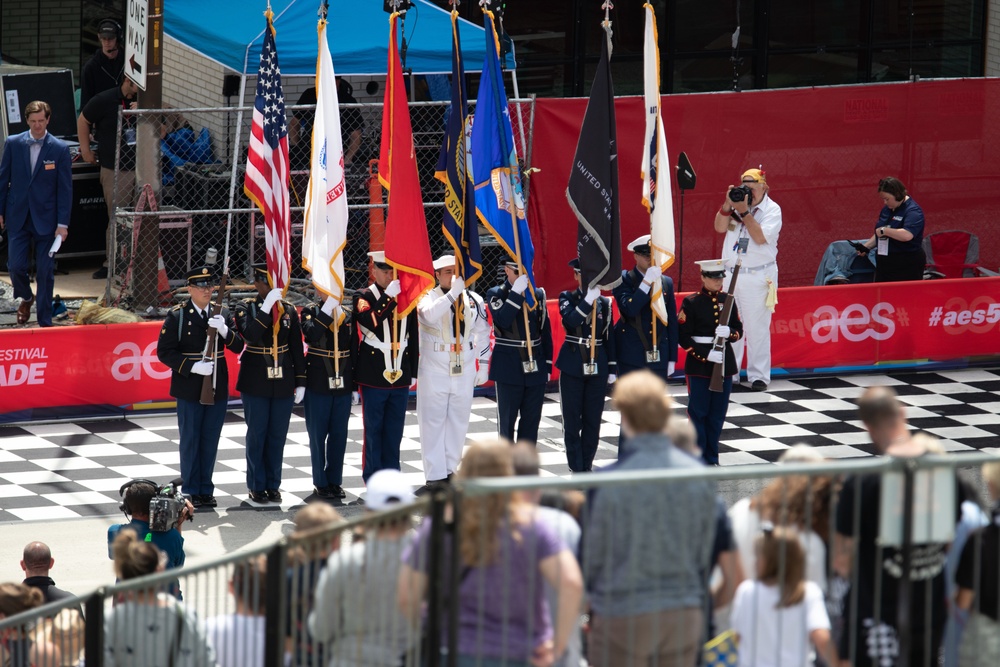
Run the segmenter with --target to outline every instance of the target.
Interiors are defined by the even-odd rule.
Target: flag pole
[[[527,271],[522,262],[518,230],[518,224],[516,216],[516,204],[513,197],[510,202],[510,211],[514,243],[515,245],[515,258],[518,265],[519,275],[523,275],[527,276]],[[535,365],[533,355],[533,344],[530,329],[530,324],[527,297],[522,304],[522,310],[524,321],[526,340],[526,344],[529,368]],[[514,191],[514,182],[510,178],[511,191]],[[534,290],[534,286],[529,282],[528,289]],[[545,304],[535,304],[540,307],[545,307]]]
[[[465,294],[463,289],[463,294],[458,297],[455,304],[455,315],[454,319],[455,335],[455,348],[453,351],[460,366],[464,356],[462,347],[461,324],[463,305],[462,296]],[[460,0],[449,0],[449,4],[452,8],[451,14],[453,33],[452,40],[456,39],[456,34],[458,30],[457,20],[459,16],[458,8],[460,4]],[[459,276],[464,281],[466,277],[464,274],[464,258],[456,254],[455,275]],[[451,113],[465,113],[465,109],[460,110],[452,109]],[[463,208],[467,203],[467,197],[463,197]],[[452,76],[457,76],[457,70]],[[464,80],[462,84],[464,91]]]
[[[597,316],[600,300],[600,294],[595,302],[590,314],[591,320],[590,354],[590,363],[592,368],[595,363],[596,355]]]

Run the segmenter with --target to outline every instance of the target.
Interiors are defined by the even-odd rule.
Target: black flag
[[[598,287],[609,289],[621,282],[621,253],[617,147],[613,87],[609,63],[609,38],[604,38],[602,52],[583,121],[567,189],[567,199],[579,222],[577,247],[583,288]]]

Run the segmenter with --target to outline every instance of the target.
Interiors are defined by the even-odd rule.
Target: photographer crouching
[[[737,374],[733,377],[734,385],[739,383],[739,369],[742,365],[745,345],[747,353],[747,379],[753,391],[765,391],[771,379],[770,327],[772,314],[777,301],[778,269],[776,261],[778,239],[782,224],[781,209],[768,195],[769,190],[763,169],[748,169],[742,175],[740,185],[727,188],[723,202],[715,217],[714,226],[716,232],[725,234],[722,253],[727,273],[731,276],[738,257],[743,258],[737,286],[733,292],[744,327],[744,338],[732,345],[736,360]],[[725,291],[731,291],[727,283]]]
[[[181,481],[177,480],[161,487],[151,480],[140,479],[127,482],[119,490],[122,501],[119,507],[129,522],[111,525],[108,530],[108,556],[113,559],[112,544],[121,530],[132,530],[138,535],[139,539],[154,544],[166,557],[165,569],[180,568],[185,563],[184,542],[181,532],[181,525],[193,517],[194,508],[190,500],[178,491]],[[171,580],[168,591],[180,601],[182,597],[178,580]]]

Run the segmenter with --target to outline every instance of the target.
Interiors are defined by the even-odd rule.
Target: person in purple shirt
[[[548,667],[565,652],[569,636],[575,629],[583,593],[582,574],[574,556],[550,527],[538,519],[533,506],[514,497],[497,494],[466,499],[462,507],[461,522],[458,527],[460,580],[457,595],[449,596],[458,606],[457,664],[461,667]],[[398,587],[400,607],[413,618],[419,617],[428,581],[426,551],[430,536],[429,520],[424,522],[408,550],[404,552]],[[489,444],[476,443],[467,448],[459,473],[461,479],[510,476],[514,473],[510,445],[498,442]],[[549,583],[558,593],[558,612],[551,623],[543,582]]]

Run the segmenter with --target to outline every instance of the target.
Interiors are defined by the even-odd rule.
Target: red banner
[[[792,370],[1000,356],[1000,278],[969,279],[780,289],[778,306],[772,320],[772,367]],[[27,410],[77,406],[117,406],[127,410],[141,409],[143,404],[169,400],[169,370],[156,359],[156,343],[160,322],[103,326],[87,326],[8,330],[0,333],[0,413],[22,413]],[[556,354],[564,339],[556,299],[548,301]],[[239,361],[227,352],[230,374],[230,396],[234,396]]]

